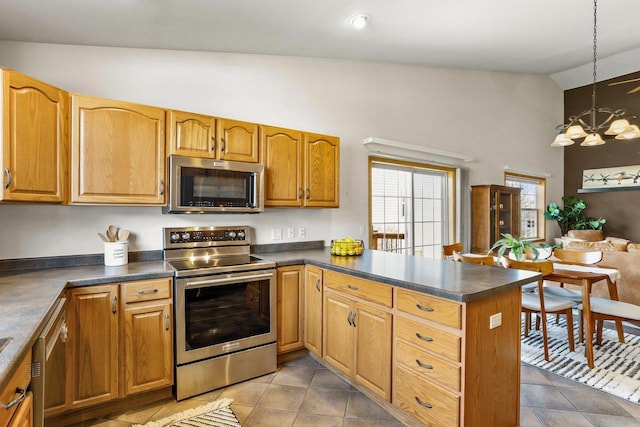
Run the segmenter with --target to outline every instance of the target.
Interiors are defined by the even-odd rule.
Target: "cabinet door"
[[[173,305],[165,300],[151,302],[126,305],[124,309],[124,343],[123,347],[124,359],[124,372],[123,395],[128,395],[173,384],[173,334],[171,314]]]
[[[265,168],[265,206],[282,207],[297,207],[302,206],[303,194],[302,170],[303,166],[302,132],[292,130],[263,126],[261,136],[260,155]]]
[[[179,111],[169,110],[167,113],[167,145],[169,154],[193,157],[204,157],[215,158],[216,154],[215,125],[215,118],[208,116]]]
[[[304,180],[305,184],[304,197],[304,205],[311,207],[339,207],[339,138],[313,134],[305,134],[305,173]]]
[[[323,324],[323,270],[319,268],[307,265],[305,267],[304,290],[304,343],[306,348],[322,358],[322,346],[323,336],[322,332]]]
[[[68,327],[67,358],[67,401],[69,409],[88,406],[118,398],[118,322],[117,285],[97,285],[70,289],[67,294],[68,302],[67,323]]]
[[[259,141],[259,128],[258,124],[225,119],[218,119],[218,158],[225,160],[257,163],[259,159],[258,153]]]
[[[28,392],[26,396],[19,406],[9,424],[8,427],[33,427],[33,396],[32,392]]]
[[[288,266],[277,268],[277,326],[278,330],[277,345],[277,349],[278,353],[283,353],[289,351],[296,350],[304,347],[303,336],[303,297],[304,287],[303,266]]]
[[[3,146],[2,161],[3,185],[0,189],[0,200],[61,203],[65,200],[67,180],[68,133],[67,129],[68,111],[68,93],[39,81],[13,71],[2,71],[4,124],[2,131]]]
[[[72,95],[71,158],[71,203],[103,204],[160,205],[164,204],[165,139],[165,113],[162,109],[136,104],[77,95]]]
[[[354,336],[353,327],[350,319],[353,314],[353,304],[351,300],[340,295],[329,292],[325,292],[324,297],[324,314],[323,321],[324,325],[323,332],[324,339],[323,346],[324,359],[331,364],[348,375],[352,375],[353,362],[354,358],[354,349],[353,344]]]
[[[391,377],[392,361],[391,357],[392,337],[392,314],[362,303],[355,303],[355,315],[353,319],[355,338],[355,359],[353,376],[356,380],[365,385],[372,391],[387,401],[391,400]]]

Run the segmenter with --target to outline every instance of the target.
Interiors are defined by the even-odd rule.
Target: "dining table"
[[[590,297],[592,288],[595,283],[602,281],[606,281],[610,299],[614,300],[618,300],[618,296],[616,283],[620,277],[620,273],[617,269],[606,267],[599,267],[595,265],[581,265],[564,263],[560,261],[554,261],[554,269],[552,273],[543,276],[544,281],[581,286],[582,300],[582,309],[585,326],[585,354],[589,368],[594,368],[594,353],[593,344],[594,324],[590,307]],[[616,327],[619,340],[624,343],[624,335],[621,321],[616,321]]]

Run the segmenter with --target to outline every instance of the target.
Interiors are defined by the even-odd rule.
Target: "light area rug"
[[[241,425],[230,408],[233,399],[220,399],[213,402],[169,416],[160,420],[150,422],[143,425],[139,424],[134,425],[133,427],[163,427],[167,426],[174,427],[241,427]]]
[[[605,329],[603,333],[602,346],[594,345],[594,355],[595,369],[589,369],[584,352],[584,343],[576,343],[575,351],[571,352],[568,348],[566,324],[563,318],[557,326],[553,317],[549,317],[548,328],[548,338],[550,358],[548,362],[544,359],[542,332],[534,330],[530,331],[529,337],[522,337],[521,360],[526,363],[560,375],[635,403],[640,403],[640,336],[625,333],[625,343],[618,343],[616,330]],[[577,337],[578,325],[573,326]]]

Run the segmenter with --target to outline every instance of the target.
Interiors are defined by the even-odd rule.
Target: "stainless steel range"
[[[176,269],[174,281],[176,352],[176,398],[179,400],[275,371],[277,363],[276,350],[276,286],[275,263],[250,256],[250,226],[213,227],[164,228],[164,259]]]

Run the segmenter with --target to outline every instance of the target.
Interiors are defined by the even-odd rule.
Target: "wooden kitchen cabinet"
[[[181,111],[167,110],[167,148],[168,154],[192,157],[216,158],[216,137],[215,130],[216,122],[214,117]]]
[[[69,144],[68,126],[69,96],[67,92],[12,70],[1,70],[2,90],[0,96],[2,100],[3,118],[0,122],[1,126],[3,184],[0,188],[0,200],[5,201],[49,203],[60,203],[65,202],[68,180],[67,163]]]
[[[67,410],[85,407],[146,391],[173,385],[172,278],[160,278],[105,285],[100,285],[72,288],[67,291],[68,304],[67,383]]]
[[[317,267],[306,265],[304,271],[304,290],[303,294],[304,298],[304,346],[319,357],[322,357],[323,333],[323,270]]]
[[[165,201],[165,110],[159,108],[126,102],[104,99],[81,95],[71,95],[71,203],[78,204],[155,205],[163,205]]]
[[[391,290],[388,286],[365,280],[359,281],[357,285],[351,284],[352,276],[326,271],[325,278],[323,344],[323,356],[326,361],[353,378],[379,396],[387,401],[391,401],[391,380],[392,360],[391,356],[392,340],[392,314],[383,304],[379,307],[364,301],[350,293],[334,291],[339,287],[343,286],[365,295],[369,293],[369,287],[384,286]],[[387,305],[391,306],[391,292]]]
[[[172,278],[164,278],[121,283],[120,288],[124,319],[123,354],[124,358],[123,381],[121,385],[121,396],[127,396],[136,393],[172,385],[174,368],[173,357]]]
[[[300,349],[304,347],[304,277],[304,266],[300,265],[295,265],[291,266],[277,267],[277,350],[278,354]]]
[[[237,161],[256,163],[259,161],[259,124],[227,119],[217,119],[218,158],[222,160]]]
[[[74,288],[67,290],[68,307],[67,312],[68,339],[67,344],[67,373],[66,408],[71,409],[93,405],[118,398],[118,358],[119,352],[118,327],[118,285],[109,284]]]
[[[4,388],[0,390],[0,421],[0,426],[3,427],[9,426],[14,427],[31,427],[33,424],[33,406],[32,393],[27,390],[31,380],[31,365],[32,359],[30,351],[18,364],[17,368]],[[4,408],[8,403],[14,401],[19,398],[24,392],[24,399],[18,404],[9,408]]]
[[[506,233],[519,237],[520,233],[520,188],[495,185],[474,185],[472,189],[472,252],[481,253],[487,253],[494,243],[501,238],[501,234]]]
[[[260,155],[265,168],[265,206],[280,207],[339,207],[339,138],[268,126],[262,126]]]

